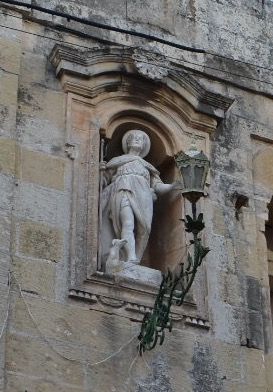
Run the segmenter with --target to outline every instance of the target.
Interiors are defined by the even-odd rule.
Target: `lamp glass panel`
[[[189,165],[185,167],[181,167],[180,169],[183,180],[184,186],[186,188],[191,188],[192,184],[191,173],[191,166]]]
[[[195,175],[194,182],[194,188],[197,189],[202,189],[203,191],[204,185],[204,181],[203,177],[204,171],[204,167],[201,167],[195,166],[194,171]]]

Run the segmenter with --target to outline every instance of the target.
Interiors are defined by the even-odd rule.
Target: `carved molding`
[[[145,313],[150,312],[153,307],[140,304],[128,301],[125,301],[114,298],[108,297],[98,294],[93,294],[90,292],[84,290],[74,289],[69,289],[69,296],[71,299],[84,301],[86,303],[92,306],[92,309],[96,309],[101,310],[101,305],[105,306],[105,311],[110,311],[113,313],[121,314],[128,317],[133,318],[140,321]],[[189,326],[194,327],[200,328],[208,330],[210,328],[210,324],[208,320],[204,318],[188,314],[184,311],[183,313],[180,308],[178,313],[177,311],[178,307],[172,314],[172,318],[174,322],[181,323]]]
[[[164,76],[164,82],[167,87],[181,96],[200,113],[206,114],[218,120],[223,118],[226,112],[232,104],[234,100],[208,90],[195,80],[193,76],[183,69],[181,71],[170,69],[167,73],[166,69],[169,65],[178,66],[175,62],[165,62],[165,66],[163,69],[164,57],[156,53],[150,54],[140,49],[124,48],[112,46],[108,46],[104,48],[95,48],[84,51],[69,47],[56,45],[53,49],[49,59],[56,70],[56,75],[61,78],[64,74],[83,79],[89,79],[101,75],[117,73],[125,75],[138,75],[139,73],[153,80],[161,80]],[[77,81],[87,96],[96,95],[95,91],[84,83]],[[65,85],[68,92],[73,85],[73,83]],[[120,78],[116,82],[120,84]],[[74,88],[73,92],[76,92]]]
[[[168,75],[169,71],[170,63],[167,58],[157,53],[149,52],[145,52],[140,49],[135,49],[132,55],[133,60],[136,67],[139,73],[145,77],[156,81],[160,81]]]

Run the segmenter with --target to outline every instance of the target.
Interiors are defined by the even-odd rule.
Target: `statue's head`
[[[144,157],[149,153],[150,149],[150,139],[148,135],[144,132],[140,130],[128,130],[123,137],[122,142],[122,146],[124,153],[128,153],[130,149],[132,149],[140,151],[139,156],[143,158]]]

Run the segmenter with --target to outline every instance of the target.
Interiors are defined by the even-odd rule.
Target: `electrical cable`
[[[38,331],[41,337],[52,350],[54,352],[59,356],[66,360],[73,362],[80,362],[80,360],[73,358],[68,357],[57,350],[55,348],[49,340],[42,332],[37,322],[30,309],[29,305],[26,300],[24,296],[22,288],[20,282],[12,270],[10,273],[16,284],[19,290],[20,297],[21,297],[24,303],[28,313],[34,325]],[[89,366],[92,367],[103,363],[111,359],[117,355],[124,349],[135,339],[136,339],[139,333],[133,335],[129,340],[122,345],[120,346],[118,350],[110,354],[105,358],[102,360],[92,363],[90,363],[87,359],[84,363]]]
[[[182,59],[168,55],[164,55],[166,58],[201,67],[225,73],[233,76],[240,77],[262,83],[273,85],[273,83],[262,80],[257,78],[253,78],[245,75],[233,73],[222,69],[203,64],[199,64],[188,60]],[[258,67],[265,70],[273,72],[273,69],[246,62],[241,60],[234,59],[211,52],[205,52],[209,55],[231,60],[231,61],[238,62],[254,67]],[[105,42],[110,42],[105,39],[88,34],[77,31],[72,29],[64,28],[65,32],[77,33],[82,36],[86,38],[90,38],[98,40]],[[9,26],[0,25],[0,27],[8,28],[12,29],[16,31],[22,32],[33,35],[63,43],[63,41],[50,37],[45,36],[40,34],[32,33],[23,30],[7,27]],[[90,49],[90,47],[78,44],[74,44],[66,42],[67,45],[75,46],[86,49]],[[127,46],[120,44],[118,44],[126,48],[131,48],[133,49],[137,47],[131,46]],[[163,66],[161,67],[176,70],[178,70],[170,67]],[[56,25],[55,29],[59,29],[63,26]],[[149,52],[147,49],[143,49],[144,52]],[[12,17],[17,17],[13,15],[7,14]],[[148,64],[154,64],[149,62],[145,62]],[[50,29],[55,32],[54,28]],[[6,13],[0,13],[1,14],[6,15]]]
[[[0,3],[3,3],[18,6],[25,7],[29,9],[34,10],[45,13],[55,16],[63,17],[69,21],[72,20],[79,23],[98,28],[105,30],[112,31],[142,38],[164,44],[173,47],[187,51],[198,53],[205,53],[204,49],[193,48],[166,40],[156,36],[131,30],[120,28],[97,22],[78,17],[65,13],[48,9],[40,6],[25,3],[20,1],[14,0],[0,0]]]
[[[232,73],[231,72],[214,67],[212,67],[202,64],[191,62],[187,60],[179,60],[182,62],[187,63],[201,67],[217,71],[229,75],[246,79],[266,84],[273,86],[273,82],[270,82],[263,80],[255,78],[251,78],[251,77],[240,74]],[[34,33],[19,29],[13,28],[9,26],[1,25],[0,23],[0,27],[6,28],[11,30],[20,32],[31,35],[36,36],[47,39],[64,44],[72,46],[75,46],[91,50],[93,48],[85,46],[77,44],[66,42],[60,39],[57,39],[40,34]],[[163,68],[170,70],[176,71],[180,71],[182,70],[178,67],[165,66],[162,64],[160,64],[160,67]],[[158,66],[159,65],[150,61],[141,60],[142,63]],[[187,68],[185,65],[181,64],[181,66],[183,66],[187,69],[187,73],[192,75],[196,75],[196,73],[192,72],[191,69]],[[203,73],[205,72],[196,70],[196,72]]]
[[[250,66],[257,67],[261,69],[272,71],[273,71],[273,69],[258,64],[254,64],[243,60],[237,59],[223,55],[213,52],[209,51],[205,49],[201,49],[199,50],[201,51],[196,53],[201,53],[216,57],[222,58],[223,59],[241,63]],[[81,35],[86,35],[87,37],[91,37],[100,40],[102,40],[106,41],[106,39],[103,39],[99,37],[93,36],[89,34],[83,33],[79,31],[67,28],[63,26],[61,27],[65,30],[71,30],[75,33],[77,33]],[[8,15],[15,18],[21,19],[21,17],[18,17],[14,15],[6,13],[1,13],[0,11],[0,14],[4,15]],[[165,57],[171,58],[175,60],[180,60],[177,58],[169,55],[165,55]],[[0,0],[0,2],[8,3],[12,1],[13,0]],[[170,41],[166,41],[166,45],[168,45],[172,46],[174,44]],[[68,14],[69,15],[64,17],[69,20],[70,19],[74,18],[74,17]],[[25,4],[25,7],[31,8],[35,7],[27,4]],[[186,47],[186,48],[193,49],[195,52],[195,48]],[[61,26],[56,25],[55,27],[60,28]],[[153,38],[153,36],[147,35],[148,36]],[[122,45],[124,44],[120,44],[118,45]],[[188,50],[191,51],[193,50]]]

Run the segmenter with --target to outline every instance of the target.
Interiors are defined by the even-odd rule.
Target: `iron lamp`
[[[208,159],[204,153],[198,151],[195,144],[192,144],[188,152],[184,153],[182,151],[175,155],[176,164],[180,172],[182,179],[182,191],[183,196],[187,198],[191,203],[196,203],[200,197],[204,196],[204,189],[210,163]]]

